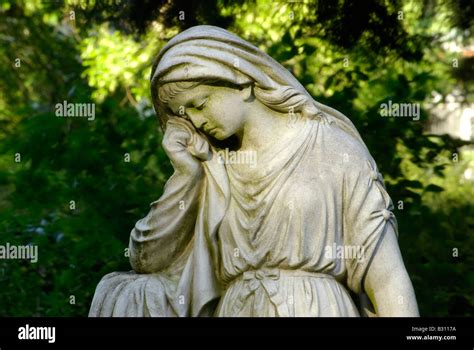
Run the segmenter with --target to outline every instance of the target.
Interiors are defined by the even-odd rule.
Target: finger
[[[195,132],[195,128],[193,124],[189,121],[183,118],[177,117],[173,117],[175,118],[170,118],[168,121],[167,126],[169,125],[172,127],[177,128],[181,128],[191,133]]]

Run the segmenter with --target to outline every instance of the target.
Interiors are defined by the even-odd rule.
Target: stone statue
[[[162,197],[153,203],[147,216],[137,222],[130,236],[130,260],[133,271],[107,274],[98,284],[89,316],[419,316],[413,288],[403,262],[397,241],[397,223],[392,211],[393,207],[375,163],[359,134],[349,119],[337,111],[314,100],[289,71],[256,47],[223,29],[211,26],[197,26],[178,34],[160,52],[152,68],[151,89],[154,105],[164,131],[163,146],[176,170],[166,184]]]

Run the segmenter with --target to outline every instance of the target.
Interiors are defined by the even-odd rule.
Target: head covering
[[[244,85],[253,83],[255,88],[269,92],[281,90],[293,95],[294,104],[301,103],[303,98],[309,115],[315,117],[322,116],[330,123],[334,122],[337,126],[360,142],[366,150],[366,148],[358,132],[350,120],[341,113],[323,104],[316,102],[301,84],[289,71],[268,55],[258,48],[226,30],[214,26],[203,25],[190,28],[173,37],[162,49],[153,64],[151,76],[151,92],[155,111],[160,114],[160,101],[158,97],[158,87],[166,83],[182,81],[211,80],[221,80],[237,85]],[[167,117],[163,115],[158,116],[162,119]]]

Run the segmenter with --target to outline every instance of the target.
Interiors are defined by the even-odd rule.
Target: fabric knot
[[[255,279],[260,281],[266,278],[268,278],[274,280],[278,280],[280,276],[279,271],[278,269],[260,269],[258,270],[253,270],[244,272],[243,277],[244,281],[250,281]]]
[[[394,214],[390,211],[386,209],[383,209],[382,211],[382,215],[385,221],[388,221],[393,215]]]
[[[244,272],[242,278],[246,286],[246,291],[243,291],[239,296],[234,305],[234,313],[237,314],[242,308],[246,299],[257,291],[261,287],[268,296],[277,309],[280,316],[288,316],[288,310],[284,307],[283,300],[278,294],[278,286],[277,282],[280,277],[280,269],[260,269],[258,270],[252,270]]]
[[[376,166],[371,164],[370,160],[365,163],[368,165],[369,171],[369,179],[368,184],[369,186],[376,182],[378,183],[378,186],[382,185],[383,187],[383,179],[381,173],[379,173]]]
[[[378,180],[380,175],[377,171],[373,170],[371,170],[371,175],[370,173],[371,178],[373,181],[377,181]]]

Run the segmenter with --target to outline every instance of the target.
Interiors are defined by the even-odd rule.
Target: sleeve
[[[377,251],[378,245],[386,232],[391,229],[398,237],[397,224],[393,211],[393,204],[385,188],[381,174],[377,170],[374,160],[370,158],[360,162],[360,166],[350,169],[345,176],[344,197],[344,245],[363,253],[357,256],[346,259],[347,279],[347,285],[354,292],[358,294],[363,292],[364,279],[372,260]]]
[[[180,254],[184,252],[193,235],[197,215],[198,205],[203,179],[203,172],[191,177],[176,171],[166,184],[162,197],[150,205],[151,209],[146,217],[138,221],[131,233],[129,246],[130,254],[130,262],[133,269],[139,273],[153,273],[158,272],[168,267]]]

